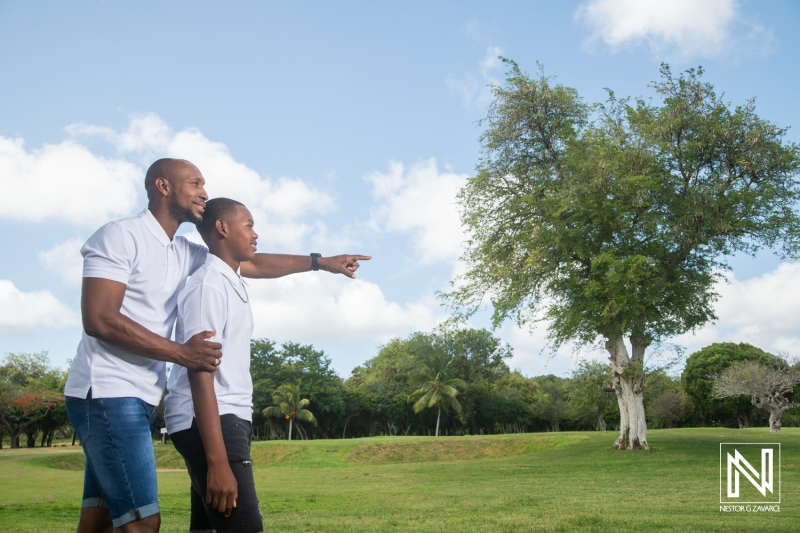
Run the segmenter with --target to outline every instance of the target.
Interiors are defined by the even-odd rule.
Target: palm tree
[[[448,410],[452,410],[460,414],[463,408],[456,398],[459,392],[456,387],[466,388],[466,383],[460,378],[449,378],[447,374],[452,358],[448,358],[441,354],[434,354],[422,361],[418,376],[422,386],[408,397],[408,402],[414,402],[413,409],[414,413],[418,413],[428,408],[436,407],[438,410],[435,434],[438,438],[441,413],[443,407]]]
[[[309,422],[316,426],[317,422],[313,414],[305,408],[311,402],[307,399],[301,399],[299,386],[295,384],[284,384],[279,387],[272,393],[273,405],[266,408],[262,411],[263,416],[285,417],[289,422],[288,440],[292,439],[293,420]]]

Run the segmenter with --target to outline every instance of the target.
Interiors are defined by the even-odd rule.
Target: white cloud
[[[235,160],[224,143],[209,140],[198,129],[190,128],[175,132],[155,113],[133,116],[126,131],[118,132],[110,128],[81,124],[69,126],[66,131],[75,136],[99,136],[115,146],[119,154],[148,163],[159,157],[173,157],[187,159],[198,167],[206,179],[206,189],[210,197],[229,197],[244,202],[254,215],[261,242],[271,250],[295,250],[320,227],[325,228],[315,217],[335,209],[336,205],[331,196],[310,186],[301,179],[286,177],[275,179],[260,174],[243,163]]]
[[[3,201],[0,218],[30,222],[54,221],[85,226],[96,226],[110,219],[130,213],[138,203],[142,186],[142,170],[136,165],[122,159],[106,159],[93,154],[85,147],[71,140],[56,144],[47,144],[38,150],[27,150],[22,139],[0,138],[0,189]]]
[[[391,232],[412,234],[419,262],[428,264],[438,262],[454,263],[461,254],[465,238],[460,221],[456,200],[456,195],[467,179],[467,175],[439,171],[435,158],[406,167],[401,162],[391,161],[387,173],[374,172],[364,178],[372,183],[375,202],[372,212],[372,222],[378,228]]]
[[[49,291],[22,292],[10,280],[0,280],[0,331],[7,333],[17,333],[43,327],[53,327],[60,328],[78,326],[79,322],[77,315],[67,306],[61,302]]]
[[[69,239],[52,247],[48,250],[39,252],[39,262],[65,283],[72,286],[81,285],[83,260],[80,251],[84,241],[80,239]]]
[[[697,56],[712,56],[735,52],[765,51],[772,42],[772,33],[756,22],[745,19],[740,12],[740,4],[735,0],[590,0],[579,7],[575,14],[575,18],[590,28],[591,33],[586,43],[590,48],[600,41],[614,53],[627,46],[647,45],[655,56],[676,55],[680,57]]]
[[[438,304],[432,296],[424,297],[418,301],[401,305],[387,300],[384,294],[376,284],[359,279],[351,280],[343,276],[324,273],[307,273],[271,280],[248,280],[255,322],[255,336],[306,343],[333,342],[357,343],[365,341],[384,342],[395,336],[404,336],[414,331],[430,329],[447,317],[437,310]]]
[[[788,352],[795,355],[800,355],[800,289],[800,263],[783,263],[774,270],[747,280],[738,280],[732,273],[728,277],[728,283],[721,282],[716,288],[720,296],[716,306],[718,318],[715,324],[708,324],[693,334],[686,334],[676,339],[677,343],[687,346],[689,353],[714,342],[747,342],[771,352]]]
[[[489,45],[486,49],[484,56],[478,63],[478,76],[469,73],[459,76],[448,75],[446,82],[451,91],[461,96],[463,106],[469,108],[486,108],[492,101],[491,86],[499,83],[494,75],[501,62],[498,56],[502,55],[503,51],[499,46]]]

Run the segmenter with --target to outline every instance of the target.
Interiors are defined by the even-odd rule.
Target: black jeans
[[[170,437],[176,449],[183,457],[191,479],[191,509],[190,532],[243,533],[263,533],[263,525],[256,492],[250,455],[250,444],[252,436],[252,424],[229,413],[220,417],[223,438],[230,466],[238,485],[238,493],[237,506],[228,518],[205,503],[208,467],[204,449],[195,419],[191,428],[171,434]]]

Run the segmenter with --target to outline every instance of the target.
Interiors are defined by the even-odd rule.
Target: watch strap
[[[313,271],[317,271],[319,270],[319,266],[318,259],[322,255],[319,253],[312,253],[310,254],[311,258],[311,270]]]

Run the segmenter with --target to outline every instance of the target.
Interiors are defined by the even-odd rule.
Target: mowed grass
[[[256,480],[266,531],[329,532],[546,532],[586,531],[697,532],[800,532],[800,428],[786,428],[776,437],[763,428],[740,430],[701,428],[650,431],[651,451],[622,452],[611,449],[614,433],[566,433],[456,437],[389,437],[324,441],[258,442],[252,446]],[[41,532],[74,531],[81,497],[83,456],[80,452],[63,449],[0,451],[0,530],[7,532]],[[719,502],[719,442],[782,442],[782,501],[779,513],[721,513]],[[172,445],[156,445],[157,462],[160,469],[179,470],[159,472],[163,532],[188,531],[188,477]]]

